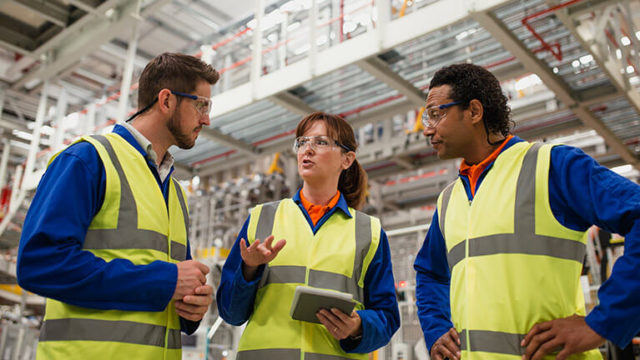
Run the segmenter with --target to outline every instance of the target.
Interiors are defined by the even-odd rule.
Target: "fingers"
[[[273,248],[272,250],[277,254],[286,244],[286,240],[284,239],[280,239]]]
[[[213,290],[212,286],[208,285],[202,285],[204,286],[197,287],[195,290],[195,294],[200,295],[211,295],[213,294]]]
[[[448,334],[449,332],[449,334],[458,346],[459,347],[461,343],[460,340],[459,335],[455,328],[450,328]]]
[[[204,274],[200,271],[199,273],[198,271],[197,277],[200,282],[202,285],[206,284],[206,278],[205,274]]]
[[[188,305],[181,301],[176,301],[175,304],[176,313],[181,317],[193,321],[198,321],[202,319],[208,308],[209,307],[197,307]]]
[[[204,275],[208,274],[210,270],[208,266],[200,262],[196,261],[194,261],[194,262],[196,266]]]
[[[274,239],[274,237],[272,234],[265,239],[265,248],[269,250],[269,252],[272,248],[272,243]]]
[[[441,343],[438,346],[437,353],[440,354],[443,359],[447,358],[451,360],[456,360],[460,359],[459,352],[457,349],[453,349]]]
[[[330,334],[337,340],[341,340],[347,337],[349,332],[345,328],[344,324],[336,317],[325,309],[321,309],[316,315],[320,321],[327,329]]]
[[[539,354],[539,350],[541,346],[549,341],[555,337],[555,334],[551,331],[546,331],[539,333],[531,338],[527,347],[526,347],[523,359],[527,359],[536,358],[536,355]],[[539,359],[542,356],[538,356]]]
[[[451,360],[457,360],[461,358],[459,343],[459,336],[454,328],[452,328],[444,334],[436,341],[432,347],[431,351],[431,355],[433,359],[443,359],[448,358]]]
[[[545,322],[537,324],[533,327],[531,329],[525,336],[526,337],[522,340],[521,345],[523,347],[527,346],[533,337],[539,333],[542,332],[549,330],[552,324],[549,320],[549,322]]]
[[[544,356],[552,353],[561,349],[562,348],[562,344],[558,339],[554,338],[553,339],[545,343],[537,349],[537,351],[532,355],[534,356],[530,359],[537,360],[541,360]]]
[[[211,293],[204,293],[206,294],[196,295],[187,295],[183,297],[182,302],[189,305],[200,306],[208,307],[212,302],[213,300]],[[207,287],[211,288],[210,286]]]
[[[336,308],[331,308],[330,312],[338,318],[338,319],[344,323],[345,323],[351,319],[351,317],[340,310]]]

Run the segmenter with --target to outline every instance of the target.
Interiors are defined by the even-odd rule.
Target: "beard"
[[[190,133],[188,134],[182,131],[180,125],[181,121],[180,117],[176,111],[169,120],[168,124],[168,128],[170,132],[176,140],[176,146],[182,149],[191,149],[195,144],[195,139],[192,138]]]

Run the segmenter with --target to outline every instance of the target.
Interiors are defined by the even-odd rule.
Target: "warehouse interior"
[[[460,160],[439,160],[422,133],[421,117],[429,83],[435,71],[447,65],[468,62],[483,66],[498,77],[512,109],[514,134],[527,140],[569,144],[580,148],[599,162],[637,183],[640,173],[640,1],[632,0],[232,0],[0,0],[0,132],[2,140],[0,164],[0,302],[1,306],[0,359],[33,359],[44,308],[44,298],[21,290],[16,283],[16,257],[22,224],[34,193],[50,157],[79,136],[92,133],[104,133],[136,111],[137,80],[146,63],[161,52],[180,52],[197,56],[221,72],[221,79],[212,89],[211,126],[204,128],[192,150],[170,149],[176,160],[176,176],[188,190],[191,219],[189,239],[193,256],[212,268],[208,280],[214,287],[219,282],[221,267],[251,207],[293,195],[300,185],[292,145],[297,123],[306,115],[317,110],[341,115],[354,127],[360,147],[356,156],[369,175],[370,189],[364,212],[378,217],[389,237],[402,325],[390,344],[370,356],[376,359],[429,359],[416,313],[414,260],[431,222],[438,193],[456,177]],[[195,335],[183,338],[183,359],[233,359],[242,329],[226,324],[218,317],[215,302]],[[596,291],[608,273],[600,267],[603,257],[608,257],[609,270],[623,247],[601,248],[597,229],[590,230],[584,287],[588,308],[597,304]],[[623,359],[611,344],[600,349],[608,359]]]

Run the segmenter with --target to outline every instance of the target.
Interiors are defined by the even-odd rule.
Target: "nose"
[[[206,125],[204,126],[209,126],[210,124],[210,119],[209,114],[205,114],[201,116],[201,124]]]
[[[305,154],[312,154],[314,149],[312,143],[309,141],[305,143],[302,148],[303,149]]]
[[[424,136],[429,137],[433,136],[435,133],[435,127],[430,127],[428,126],[424,128],[423,133]]]

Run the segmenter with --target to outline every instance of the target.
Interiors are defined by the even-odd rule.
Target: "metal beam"
[[[406,97],[417,107],[425,106],[426,94],[411,83],[390,69],[387,64],[376,56],[356,62],[359,67],[390,87],[396,90]]]
[[[548,66],[539,59],[528,49],[523,44],[512,32],[508,30],[504,24],[492,14],[485,12],[477,12],[471,16],[490,33],[523,64],[525,68],[539,76],[545,85],[556,94],[557,98],[575,113],[578,118],[586,125],[596,130],[600,136],[604,138],[607,143],[615,152],[621,156],[623,160],[637,168],[640,168],[640,161],[616,135],[598,118],[584,105],[579,102],[576,95],[571,90],[568,85],[550,70]]]
[[[415,165],[408,156],[396,156],[391,159],[391,160],[397,164],[399,166],[407,170],[413,170],[417,167]]]
[[[293,113],[297,114],[301,116],[305,116],[318,110],[312,107],[305,103],[298,97],[286,91],[272,96],[269,99],[269,100]]]
[[[14,0],[13,3],[27,10],[36,14],[43,19],[48,21],[60,27],[66,27],[68,21],[69,15],[68,11],[64,8],[56,5],[52,2],[48,1],[24,0]]]
[[[313,74],[311,61],[308,57],[271,73],[260,76],[255,84],[251,83],[244,84],[214,96],[214,102],[218,104],[214,110],[214,117],[236,110],[294,87],[320,76],[325,75],[366,58],[380,54],[419,37],[458,22],[469,18],[472,11],[486,11],[494,9],[509,2],[509,0],[449,0],[433,2],[402,18],[393,21],[386,25],[385,30],[378,29],[370,31],[318,53]]]
[[[219,130],[214,128],[202,128],[202,136],[219,143],[236,150],[245,155],[247,155],[252,159],[258,156],[260,152],[256,147],[252,145],[239,140],[229,135],[223,133]]]
[[[67,0],[68,3],[84,11],[93,15],[96,15],[100,17],[104,17],[106,15],[105,14],[98,11],[97,9],[90,5],[85,3],[81,0]]]
[[[31,38],[23,33],[16,31],[13,29],[2,26],[0,26],[0,43],[3,47],[7,47],[16,52],[27,55],[31,53],[36,47],[36,42]]]
[[[137,19],[130,15],[135,12],[137,1],[108,0],[99,7],[100,11],[105,11],[118,4],[119,6],[112,17],[97,18],[91,14],[83,17],[49,41],[41,46],[34,53],[34,57],[50,50],[52,55],[46,66],[42,66],[29,73],[13,84],[11,88],[18,89],[33,79],[45,80],[58,76],[58,74],[79,61],[83,57],[95,51],[103,44],[130,28]],[[156,0],[141,11],[143,17],[170,0]],[[73,41],[69,40],[73,36]]]
[[[598,46],[598,40],[592,30],[592,25],[584,23],[576,27],[572,26],[572,20],[564,12],[558,11],[556,15],[560,21],[564,24],[583,47],[591,53],[596,63],[601,70],[610,80],[620,93],[624,95],[626,99],[635,109],[640,114],[640,95],[636,89],[627,85],[626,75],[621,73],[621,68],[623,71],[626,66],[621,66],[621,61],[609,54],[602,53],[601,49],[606,48]],[[633,36],[636,34],[631,34],[628,36]],[[620,26],[619,24],[614,26]]]

